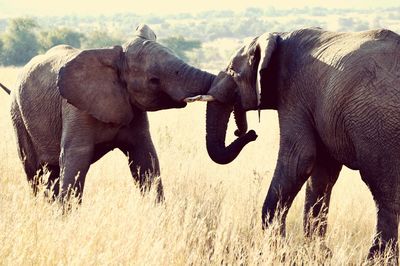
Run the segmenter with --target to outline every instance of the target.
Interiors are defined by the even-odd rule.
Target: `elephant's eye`
[[[154,78],[150,78],[149,82],[151,83],[149,84],[155,85],[159,85],[160,83],[160,79],[156,78],[152,77]]]

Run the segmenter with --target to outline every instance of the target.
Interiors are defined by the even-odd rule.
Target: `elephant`
[[[245,145],[257,137],[254,131],[247,132],[246,112],[250,110],[262,110],[269,109],[277,111],[280,130],[279,154],[271,183],[262,208],[262,222],[265,229],[275,218],[279,222],[281,236],[285,235],[285,221],[288,210],[302,186],[306,183],[306,192],[304,212],[304,229],[306,237],[325,236],[326,224],[331,192],[343,165],[359,171],[362,179],[370,189],[377,207],[377,219],[376,234],[367,258],[371,258],[387,249],[393,251],[394,257],[398,258],[398,230],[400,206],[400,84],[400,35],[385,29],[343,33],[332,32],[317,28],[307,28],[289,32],[264,33],[242,46],[233,56],[225,70],[218,73],[207,95],[199,96],[208,99],[206,121],[206,139],[208,154],[214,162],[225,165],[235,159]],[[226,147],[225,142],[228,118],[233,109],[238,127],[235,133],[239,138]]]
[[[172,108],[182,108],[187,105],[186,98],[207,92],[216,76],[189,65],[176,56],[171,50],[156,42],[156,36],[149,26],[141,23],[136,30],[134,38],[123,45],[99,49],[81,50],[65,45],[56,46],[44,54],[34,57],[22,70],[16,89],[12,91],[11,116],[16,135],[18,151],[28,180],[31,184],[35,195],[38,190],[38,181],[43,174],[42,168],[46,166],[50,173],[46,186],[48,190],[54,187],[54,195],[61,200],[71,197],[72,193],[81,201],[86,175],[90,166],[108,152],[116,148],[126,154],[133,179],[138,183],[141,191],[146,191],[156,182],[157,199],[161,202],[164,198],[161,180],[157,181],[160,174],[159,160],[150,135],[147,111],[154,111]]]

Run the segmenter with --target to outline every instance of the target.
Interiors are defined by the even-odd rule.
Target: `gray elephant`
[[[210,156],[216,163],[225,164],[233,160],[247,143],[256,138],[254,131],[247,132],[246,110],[274,109],[278,111],[280,131],[280,147],[276,168],[262,210],[263,225],[267,227],[276,216],[278,210],[284,211],[281,220],[281,234],[285,235],[285,222],[287,211],[303,184],[307,181],[306,191],[304,227],[307,237],[316,233],[323,236],[326,230],[326,222],[331,192],[343,165],[360,171],[362,179],[369,187],[377,206],[377,220],[376,237],[369,253],[369,258],[389,247],[398,255],[397,247],[400,201],[400,36],[388,30],[377,30],[354,33],[334,33],[315,28],[283,33],[263,34],[241,48],[232,58],[226,70],[219,73],[208,94],[209,102],[207,106],[207,148]],[[225,137],[229,115],[235,109],[239,138],[226,148]]]
[[[150,136],[148,119],[146,111],[154,111],[171,108],[181,108],[186,106],[185,98],[206,93],[216,76],[188,65],[181,60],[170,50],[156,42],[156,35],[147,25],[141,25],[136,29],[135,38],[124,45],[106,49],[80,50],[63,45],[52,48],[46,54],[35,57],[22,70],[17,88],[12,93],[11,115],[17,138],[18,151],[28,179],[36,194],[38,181],[35,177],[40,176],[42,167],[47,166],[51,173],[47,184],[48,188],[54,187],[54,193],[63,199],[73,191],[80,199],[84,188],[85,177],[90,165],[111,150],[118,148],[128,156],[130,169],[133,177],[139,184],[142,190],[146,190],[160,171],[158,158]],[[157,190],[159,199],[163,198],[162,184],[158,181]],[[59,186],[57,180],[61,181]]]

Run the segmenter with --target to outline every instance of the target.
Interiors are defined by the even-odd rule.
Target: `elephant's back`
[[[20,72],[18,79],[17,89],[14,96],[21,106],[29,105],[29,101],[35,99],[36,102],[47,100],[55,101],[60,95],[57,88],[57,78],[60,68],[79,51],[67,45],[60,45],[52,48],[42,55],[39,55],[31,59]],[[24,101],[28,99],[28,103]]]
[[[51,49],[45,54],[34,57],[22,70],[19,76],[17,86],[13,96],[13,100],[18,107],[20,112],[21,118],[34,145],[39,158],[45,160],[49,160],[49,158],[58,159],[59,153],[59,146],[61,135],[61,111],[62,99],[57,87],[57,78],[59,70],[66,62],[69,58],[75,54],[77,50],[67,46],[58,46]]]
[[[328,54],[320,53],[319,58],[327,59],[329,55],[332,63],[325,73],[329,73],[322,89],[316,109],[316,118],[318,126],[318,131],[323,141],[337,160],[357,170],[364,161],[371,160],[371,151],[377,157],[389,154],[395,157],[400,156],[400,103],[400,36],[388,30],[374,30],[359,33],[346,33],[341,35],[341,39],[334,40],[333,44],[323,52]],[[327,53],[331,49],[337,53]]]

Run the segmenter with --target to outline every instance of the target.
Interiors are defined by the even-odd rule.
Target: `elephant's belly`
[[[353,139],[343,130],[339,130],[337,129],[333,130],[327,126],[324,130],[320,130],[319,134],[324,146],[323,149],[331,155],[335,160],[349,168],[355,170],[359,170],[359,161],[357,155],[356,147],[355,147]]]
[[[359,170],[360,166],[359,160],[358,159],[354,151],[353,152],[353,147],[349,146],[339,146],[334,146],[330,147],[332,148],[328,148],[329,152],[330,155],[337,161],[349,168],[353,170]]]
[[[395,131],[400,132],[400,129],[394,130],[385,126],[385,121],[382,120],[379,128],[371,124],[364,126],[361,122],[357,125],[357,129],[353,128],[349,129],[340,133],[330,134],[331,137],[322,137],[324,143],[332,157],[342,164],[353,170],[362,170],[367,165],[374,165],[377,167],[383,167],[383,162],[392,161],[400,161],[400,135]]]

